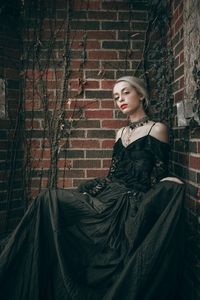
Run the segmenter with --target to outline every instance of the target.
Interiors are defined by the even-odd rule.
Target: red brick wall
[[[10,60],[5,58],[5,53],[16,62],[22,57],[25,69],[26,89],[25,95],[27,150],[26,160],[28,192],[33,196],[48,185],[49,174],[53,161],[52,157],[53,143],[49,124],[55,120],[57,105],[59,101],[63,84],[64,70],[63,66],[65,62],[69,62],[67,82],[68,92],[62,107],[64,113],[58,126],[64,126],[61,139],[56,140],[59,151],[57,166],[57,187],[76,187],[83,179],[106,175],[109,166],[116,130],[123,125],[126,121],[114,106],[111,94],[111,90],[114,80],[124,74],[133,75],[140,64],[147,26],[147,7],[144,1],[71,1],[58,0],[54,3],[47,1],[43,3],[44,7],[38,7],[36,0],[29,8],[29,2],[25,0],[27,21],[24,25],[24,50],[23,57],[18,50],[19,43],[13,30],[1,31],[0,57],[4,63],[0,70],[3,78],[9,79],[7,100],[10,104],[10,114],[12,122],[8,119],[1,121],[0,137],[1,195],[0,214],[6,216],[7,202],[5,198],[11,190],[13,199],[11,219],[15,219],[22,206],[20,198],[22,173],[20,155],[21,148],[15,146],[20,144],[19,135],[14,136],[15,144],[11,149],[13,139],[11,134],[16,126],[16,114],[11,113],[18,111],[18,104],[20,99],[19,88],[19,69],[10,64]],[[174,139],[172,147],[172,164],[174,172],[188,183],[187,196],[185,205],[187,242],[185,264],[184,281],[181,285],[185,299],[195,300],[199,299],[199,260],[198,255],[200,246],[199,233],[199,197],[198,190],[200,177],[198,156],[200,147],[199,131],[186,130],[177,126],[177,120],[175,116],[174,121]],[[172,7],[173,18],[171,23],[173,51],[175,60],[174,71],[174,111],[176,103],[183,100],[184,80],[183,21],[183,0],[172,0]],[[67,133],[66,124],[71,117],[74,121],[69,140],[63,133]],[[51,35],[55,33],[50,62],[47,60],[47,51],[49,43],[53,40]],[[47,89],[46,102],[41,94],[41,77]],[[13,188],[9,190],[9,175],[13,178]],[[14,168],[16,172],[11,171],[11,163],[15,162]],[[64,42],[65,38],[68,43],[66,52]],[[73,3],[73,7],[68,7],[67,3]],[[68,60],[62,59],[67,54]],[[10,149],[16,150],[10,154]],[[142,69],[137,72],[142,74]]]
[[[70,26],[68,34],[70,47],[68,49],[68,55],[70,59],[68,87],[69,91],[64,104],[65,110],[65,117],[61,123],[65,123],[70,118],[75,120],[69,140],[63,137],[59,142],[60,150],[57,164],[58,172],[57,187],[75,187],[83,180],[107,174],[111,156],[116,130],[127,122],[114,106],[111,90],[115,79],[124,74],[133,75],[141,59],[144,43],[145,31],[147,27],[147,7],[144,2],[132,1],[132,4],[123,2],[107,1],[73,1],[73,7],[70,7]],[[51,165],[50,155],[52,147],[48,136],[43,139],[44,125],[44,108],[41,100],[37,93],[38,89],[36,80],[34,90],[33,87],[34,77],[41,76],[37,64],[33,73],[29,65],[27,69],[28,74],[25,99],[27,135],[30,139],[32,156],[30,160],[31,170],[31,192],[33,196],[37,195],[38,191],[48,185],[48,171]],[[68,13],[62,1],[56,1],[56,7],[54,11],[55,24],[54,31],[59,31],[53,50],[61,60],[59,66],[59,60],[55,60],[56,69],[50,66],[45,70],[48,74],[45,80],[49,95],[48,102],[48,111],[52,113],[60,106],[56,106],[56,93],[61,89],[63,73],[63,42],[65,31],[59,29],[64,18]],[[43,45],[49,41],[51,35],[48,17],[44,15],[40,40]],[[34,27],[28,27],[25,37],[28,45],[35,41]],[[45,61],[45,54],[40,56]],[[68,23],[65,22],[65,29]]]
[[[183,291],[183,299],[197,300],[200,299],[200,259],[199,255],[200,251],[200,197],[199,189],[200,179],[200,133],[199,129],[191,129],[177,126],[177,120],[175,117],[174,124],[173,164],[174,172],[187,182],[185,209],[185,218],[186,224],[185,228],[186,234],[185,260],[184,277],[184,282],[180,283],[180,287]],[[174,0],[172,4],[173,19],[172,20],[171,27],[173,35],[173,49],[175,62],[174,69],[174,104],[183,100],[184,94],[184,39],[183,30],[184,32],[183,15],[184,1],[180,0]]]

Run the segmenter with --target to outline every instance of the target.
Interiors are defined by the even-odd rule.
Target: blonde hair
[[[123,81],[127,82],[133,87],[143,96],[144,96],[143,103],[143,107],[146,113],[149,109],[149,105],[148,92],[146,86],[146,85],[143,79],[138,78],[134,76],[124,76],[117,79],[116,83]]]

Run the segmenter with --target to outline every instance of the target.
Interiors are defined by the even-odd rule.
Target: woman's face
[[[144,111],[142,101],[144,97],[140,94],[138,92],[132,85],[127,82],[123,81],[116,83],[113,89],[113,96],[116,103],[120,110],[125,114],[131,115],[132,114],[138,112]]]

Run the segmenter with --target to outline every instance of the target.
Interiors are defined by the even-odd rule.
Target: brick
[[[191,168],[199,170],[200,168],[200,157],[198,156],[199,157],[194,156],[190,156],[190,160],[189,158],[190,162],[190,166]]]
[[[76,10],[90,10],[88,9],[93,10],[99,10],[100,8],[100,2],[98,1],[90,1],[82,0],[84,1],[80,0],[76,0],[74,1],[73,2],[73,9]]]
[[[37,159],[37,160],[35,159],[31,161],[31,167],[33,168],[37,168],[35,169],[40,168],[49,169],[51,164],[50,160],[45,160],[41,159],[43,160]]]
[[[181,26],[183,26],[183,16],[182,14],[176,22],[175,25],[175,31],[176,33],[179,29],[180,31]]]
[[[79,107],[83,109],[85,108],[89,108],[94,109],[99,108],[100,104],[100,101],[96,100],[87,100],[83,99],[85,100],[71,100],[70,103],[70,109],[73,109],[78,107],[79,109]],[[69,106],[65,107],[68,108],[69,108]]]
[[[102,48],[107,49],[126,49],[127,47],[127,42],[121,41],[103,41],[102,44]],[[113,57],[111,56],[110,58],[112,59],[116,58],[114,55]],[[115,51],[115,55],[117,54]],[[110,57],[107,57],[104,58],[109,58]]]
[[[184,72],[184,65],[181,65],[180,67],[175,70],[174,74],[174,78],[175,80],[180,77],[183,76]]]
[[[114,20],[112,21],[117,20],[117,14],[116,12],[106,11],[88,11],[88,17],[91,21],[92,19],[99,20],[112,20],[110,19]]]
[[[85,55],[87,55],[87,54],[84,49],[80,50],[74,50],[70,51],[71,56],[70,54],[71,59],[82,59],[83,60]]]
[[[100,128],[100,121],[98,120],[78,120],[76,126],[76,128]]]
[[[104,78],[109,79],[113,79],[114,77],[114,71],[109,71],[99,68],[98,70],[94,71],[88,71],[86,70],[85,72],[86,78],[98,79],[103,77]]]
[[[93,129],[87,131],[87,138],[98,138],[100,139],[113,138],[111,139],[115,138],[115,131],[113,130],[101,130],[103,129],[97,130],[91,130]]]
[[[27,128],[26,133],[26,137],[29,138],[35,138],[33,139],[39,138],[43,138],[48,136],[47,131],[46,133],[42,130],[38,130],[32,129],[34,130],[28,130]]]
[[[77,129],[73,129],[75,130],[71,130],[70,137],[73,138],[80,138],[85,137],[85,131],[83,130]]]
[[[127,125],[127,120],[105,120],[103,121],[102,122],[102,127],[105,128],[113,128],[115,129],[120,128]]]
[[[58,179],[57,183],[57,187],[60,188],[71,188],[73,186],[73,182],[72,179],[66,178],[62,178],[64,179]]]
[[[76,150],[70,149],[72,150],[67,149],[65,150],[61,150],[59,154],[59,158],[67,158],[65,159],[74,158],[83,158],[84,156],[84,151],[82,150]]]
[[[101,166],[101,161],[99,160],[93,160],[95,159],[89,160],[85,160],[85,159],[83,160],[74,160],[73,163],[73,168],[82,168],[80,169],[84,168],[88,169],[95,168],[100,168]]]
[[[179,56],[179,61],[181,65],[184,61],[184,52],[185,51],[181,52]]]
[[[181,89],[184,88],[184,83],[185,85],[184,79],[184,75],[183,77],[179,79],[179,86]]]
[[[71,26],[72,30],[99,30],[100,28],[100,22],[98,21],[87,21],[83,20],[85,21],[78,21],[80,22],[74,21],[71,22]]]
[[[85,112],[85,117],[88,119],[101,119],[112,118],[113,116],[113,111],[111,110],[88,110],[86,111]]]
[[[130,30],[126,31],[122,31],[118,32],[118,36],[119,40],[125,40],[129,39],[134,40],[141,40],[143,41],[145,37],[145,32],[140,32],[137,30],[133,31],[135,30],[131,30],[131,33]]]
[[[100,90],[96,91],[85,91],[85,96],[86,98],[99,99],[104,99],[102,98],[107,99],[112,98],[112,91]]]
[[[87,170],[86,173],[87,178],[103,177],[105,177],[107,175],[108,171],[109,170],[98,169],[96,170]]]
[[[182,51],[183,51],[184,46],[183,41],[182,39],[176,46],[174,50],[175,56],[176,56]]]
[[[113,147],[115,140],[114,139],[112,140],[106,140],[102,141],[102,146],[100,147],[105,148],[109,148],[107,149],[112,148],[113,148]]]
[[[35,120],[26,120],[25,123],[25,127],[29,129],[32,128],[34,128],[37,129],[35,128],[39,129],[40,128],[41,130],[41,123],[39,121]]]
[[[110,158],[112,154],[112,151],[110,150],[86,150],[86,158]]]
[[[75,169],[71,169],[69,170],[67,169],[63,171],[60,171],[59,176],[62,178],[64,176],[67,178],[83,178],[84,176],[84,170],[80,170],[76,169],[75,171]]]
[[[116,31],[110,31],[112,30],[108,31],[106,30],[94,31],[88,30],[87,32],[87,36],[88,40],[92,39],[103,40],[107,39],[112,40],[116,39]]]
[[[110,91],[113,87],[115,82],[115,80],[101,80],[101,88],[104,89],[110,89]]]
[[[117,21],[114,22],[110,21],[102,21],[102,29],[105,30],[118,30],[116,29],[123,30],[129,30],[130,24],[129,26],[129,22]]]
[[[97,51],[89,51],[88,54],[88,58],[91,59],[117,59],[117,52],[115,51],[99,51],[95,50]]]
[[[80,140],[72,140],[71,143],[71,147],[74,148],[85,148],[83,149],[92,148],[99,148],[100,146],[100,142],[97,140],[82,140],[78,139]]]
[[[175,103],[182,101],[183,101],[184,97],[184,91],[182,90],[180,91],[175,93],[174,97]]]
[[[85,90],[88,89],[98,89],[99,87],[99,83],[98,81],[86,80],[86,82],[84,86]],[[79,84],[78,80],[71,80],[70,83],[70,89],[78,89]]]
[[[130,51],[120,51],[119,54],[119,59],[120,59],[133,60],[131,59],[137,60],[142,59],[143,55],[143,51],[142,53],[141,50],[135,50],[134,48]]]
[[[60,169],[70,169],[72,166],[72,161],[64,159],[59,159],[57,163],[57,167]]]
[[[173,26],[177,20],[179,16],[179,9],[178,8],[174,10],[176,11],[173,12],[173,16],[171,22],[171,26]]]
[[[86,44],[87,51],[89,49],[99,49],[100,47],[100,42],[98,41],[88,41],[87,39]],[[72,46],[71,44],[71,49],[83,49],[84,47],[84,43],[81,41],[73,41]]]
[[[112,100],[102,100],[101,103],[101,108],[114,108],[115,106],[114,101]]]
[[[129,20],[130,17],[133,20],[141,20],[139,21],[143,20],[143,21],[147,20],[148,15],[147,12],[143,11],[145,12],[140,11],[136,11],[134,7],[134,10],[127,12],[120,12],[119,10],[119,20]]]
[[[130,10],[130,3],[128,2],[123,2],[125,1],[120,2],[112,1],[107,1],[109,2],[104,2],[102,3],[102,7],[103,9],[114,10]],[[135,1],[131,3],[131,9],[134,10],[144,10],[148,8],[147,3],[148,2],[145,2]]]
[[[32,149],[31,151],[31,155],[34,159],[43,158],[41,159],[46,159],[50,158],[50,149],[43,149],[45,150],[39,149]]]
[[[130,68],[130,63],[123,60],[118,60],[116,61],[103,61],[102,63],[102,67],[105,69],[116,69],[114,70],[123,69]]]
[[[111,164],[111,159],[105,159],[107,160],[103,160],[103,168],[105,168],[109,169]]]
[[[178,31],[172,39],[172,47],[174,48],[178,43],[181,39],[180,35],[180,31],[179,33]]]

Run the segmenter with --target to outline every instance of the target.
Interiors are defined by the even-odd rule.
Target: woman
[[[7,243],[0,256],[0,283],[1,299],[28,300],[72,300],[166,300],[178,299],[176,292],[176,285],[179,278],[183,248],[182,203],[184,192],[184,184],[177,178],[168,176],[167,166],[169,153],[169,149],[167,128],[164,124],[150,120],[147,114],[148,103],[147,98],[147,92],[143,81],[135,77],[126,76],[118,79],[113,89],[114,100],[121,111],[129,116],[129,124],[118,131],[113,151],[112,163],[107,177],[91,180],[79,186],[77,190],[72,192],[62,189],[48,190],[38,195],[37,199],[32,203],[21,222]]]

